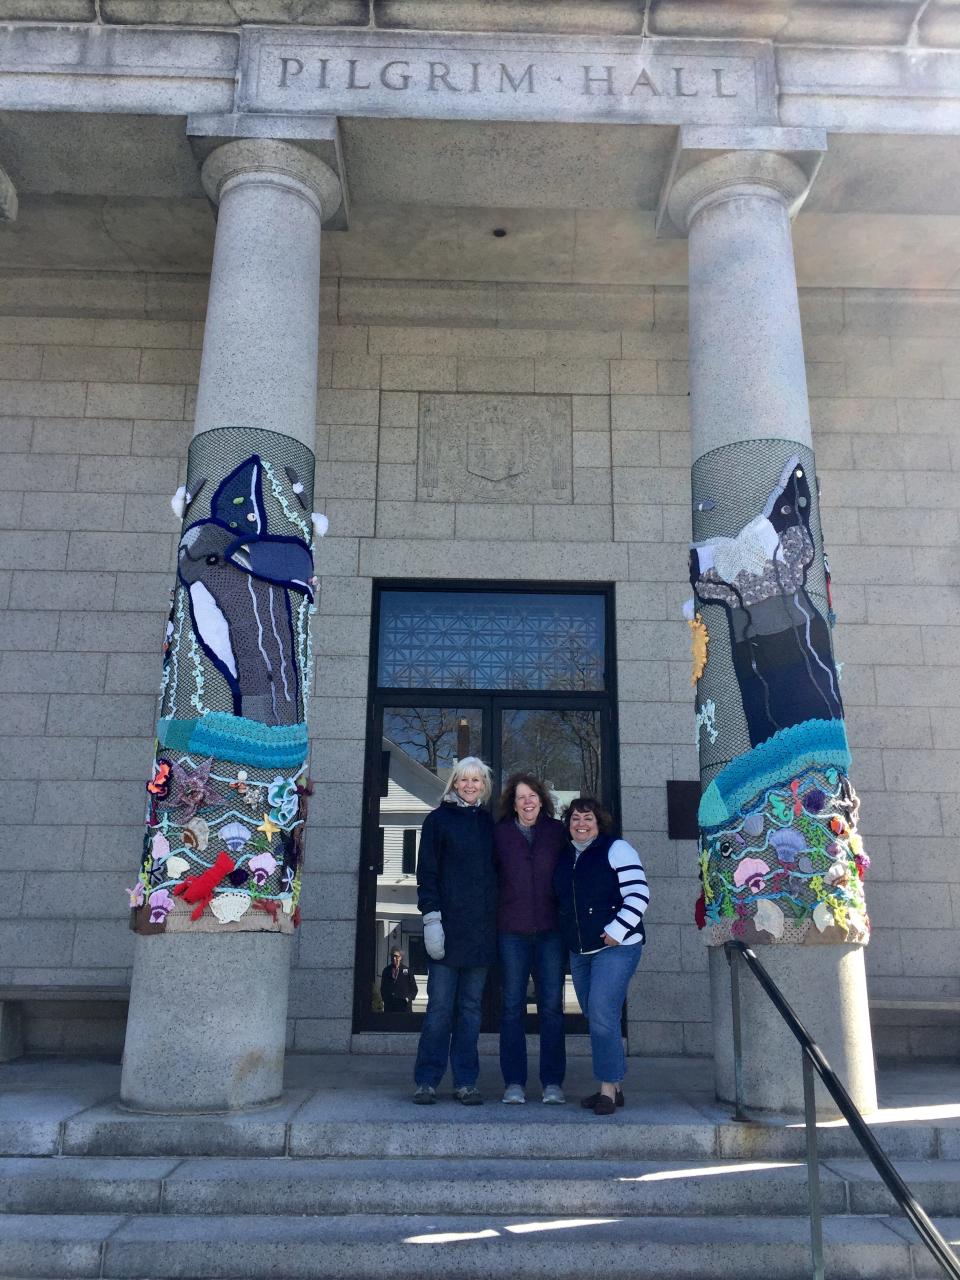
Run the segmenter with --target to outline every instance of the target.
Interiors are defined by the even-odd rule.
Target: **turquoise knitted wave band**
[[[850,755],[843,719],[809,720],[779,731],[774,736],[733,760],[720,771],[703,792],[698,811],[700,828],[713,828],[730,822],[745,805],[762,791],[789,780],[805,768],[834,766],[845,773],[850,767]]]
[[[306,760],[308,752],[308,726],[303,722],[292,725],[272,726],[222,712],[211,712],[198,719],[159,719],[157,727],[157,737],[161,747],[266,769],[298,770]]]

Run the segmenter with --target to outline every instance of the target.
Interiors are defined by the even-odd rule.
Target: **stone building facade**
[[[169,497],[184,479],[199,373],[215,216],[199,185],[199,159],[234,126],[196,114],[251,111],[259,130],[306,144],[335,164],[350,205],[323,234],[315,499],[331,527],[316,549],[315,677],[310,711],[312,796],[302,907],[291,972],[288,1047],[308,1051],[388,1050],[411,1042],[357,1017],[355,961],[365,805],[369,803],[374,591],[399,581],[450,590],[462,582],[610,587],[614,603],[616,799],[624,833],[642,852],[653,887],[648,946],[628,1005],[630,1053],[705,1055],[714,1044],[706,950],[692,916],[698,890],[696,842],[668,835],[666,783],[698,777],[685,602],[691,525],[686,242],[654,233],[659,198],[690,94],[714,95],[709,126],[758,48],[777,70],[776,122],[734,117],[735,127],[824,130],[825,154],[793,229],[807,380],[838,626],[834,637],[870,868],[867,973],[877,1050],[907,1057],[956,1053],[960,974],[960,740],[958,736],[960,279],[960,64],[949,5],[847,5],[842,23],[805,4],[772,4],[748,19],[740,6],[683,4],[329,4],[268,35],[249,29],[246,59],[276,36],[280,71],[260,101],[231,98],[236,12],[119,0],[93,14],[28,11],[8,0],[0,43],[0,159],[20,210],[0,231],[0,602],[0,869],[0,989],[21,1007],[28,1048],[117,1050],[122,1040],[122,1000],[134,953],[124,905],[138,856],[155,713],[157,662],[179,539]],[[577,40],[557,54],[553,37],[590,38],[589,112],[605,96],[626,41],[644,34],[673,42],[633,123],[575,113],[566,99],[527,112],[518,51],[531,47],[584,64]],[[495,452],[554,419],[570,485],[555,493],[522,463],[458,483],[459,453],[435,482],[424,470],[430,415],[443,410],[442,452],[467,420]],[[161,72],[138,52],[137,90],[125,106],[126,71],[115,72],[113,104],[70,99],[51,44],[58,17],[95,70],[91,32],[121,43],[144,23],[170,23]],[[473,116],[449,119],[445,98],[471,87],[451,62],[478,63],[456,32],[485,32],[511,76],[507,109],[493,78]],[[304,81],[340,74],[337,143],[320,138]],[[405,45],[366,116],[350,119],[343,95],[380,76],[394,40]],[[410,118],[394,119],[392,75],[416,75],[428,63]],[[874,78],[869,94],[830,100],[829,77]],[[731,77],[682,58],[717,53],[722,38]],[[46,61],[36,102],[13,87]],[[271,10],[250,23],[288,21]]]

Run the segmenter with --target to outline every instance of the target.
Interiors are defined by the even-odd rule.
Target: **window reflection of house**
[[[377,882],[376,926],[378,975],[388,963],[391,951],[399,947],[417,977],[420,993],[414,1007],[421,1011],[426,1005],[426,971],[422,942],[422,923],[417,907],[416,866],[421,826],[426,815],[440,803],[444,782],[430,769],[419,763],[385,736],[382,741],[382,756],[386,786],[381,788],[378,837],[382,855]]]

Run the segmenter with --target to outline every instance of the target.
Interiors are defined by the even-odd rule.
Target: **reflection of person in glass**
[[[484,806],[491,796],[491,774],[487,764],[469,755],[454,765],[440,805],[425,818],[421,832],[417,873],[419,911],[423,914],[424,942],[428,957],[427,1010],[421,1032],[415,1068],[415,1103],[433,1103],[449,1059],[456,1099],[467,1106],[484,1102],[476,1083],[479,1072],[478,1039],[481,1020],[481,1002],[488,968],[496,956],[496,883],[492,852],[493,821]]]
[[[499,820],[494,829],[494,854],[498,883],[498,943],[503,982],[500,1036],[500,1063],[505,1085],[503,1103],[525,1103],[527,1064],[525,1027],[528,979],[534,977],[540,1032],[540,1075],[543,1103],[564,1103],[562,1087],[566,1067],[563,1017],[564,947],[559,931],[553,879],[560,854],[567,844],[567,830],[553,815],[553,804],[544,784],[530,773],[515,773],[508,778],[500,799]]]
[[[554,886],[558,897],[561,932],[570,951],[571,974],[578,999],[589,1026],[594,1074],[600,1090],[582,1099],[582,1106],[601,1116],[612,1115],[625,1101],[620,1085],[627,1070],[621,1035],[621,1016],[629,982],[639,963],[644,939],[643,915],[649,902],[649,889],[640,856],[626,841],[611,835],[611,818],[594,798],[581,796],[570,803],[562,818],[571,838],[554,874]]]
[[[412,1001],[416,998],[419,989],[414,975],[404,963],[403,952],[394,949],[391,956],[391,964],[385,967],[381,975],[380,990],[384,1012],[411,1012]]]

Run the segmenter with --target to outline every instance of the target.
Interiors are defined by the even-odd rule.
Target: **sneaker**
[[[437,1101],[436,1090],[433,1086],[422,1084],[417,1087],[413,1097],[413,1102],[422,1105],[433,1104]]]
[[[454,1098],[464,1105],[472,1106],[475,1105],[481,1105],[484,1101],[482,1094],[476,1086],[472,1085],[467,1085],[455,1088],[454,1093]]]
[[[519,1084],[509,1084],[506,1087],[502,1097],[502,1102],[506,1104],[522,1104],[526,1102],[525,1093],[523,1086]]]
[[[560,1105],[565,1103],[565,1096],[560,1086],[551,1084],[544,1087],[542,1097],[542,1103],[550,1105]]]

